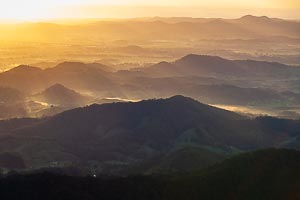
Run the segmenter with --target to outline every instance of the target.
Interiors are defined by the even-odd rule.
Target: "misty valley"
[[[46,22],[29,22],[0,25],[0,199],[85,199],[89,200],[104,199],[122,200],[133,199],[157,200],[212,199],[280,199],[295,200],[300,198],[300,21],[247,15],[237,19],[174,17],[152,17],[125,19],[88,20],[76,23],[68,23],[57,20]]]
[[[128,70],[117,70],[110,66],[97,63],[64,62],[50,68],[44,69],[37,67],[22,65],[0,74],[0,100],[1,119],[28,117],[44,117],[54,115],[66,110],[87,105],[115,102],[135,102],[144,99],[153,99],[166,98],[176,95],[191,97],[203,103],[230,110],[253,117],[267,115],[293,119],[297,119],[300,115],[300,93],[299,95],[300,68],[279,63],[249,60],[229,60],[216,56],[198,55],[190,54],[172,62],[161,62],[145,67]]]

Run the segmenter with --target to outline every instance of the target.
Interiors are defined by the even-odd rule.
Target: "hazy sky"
[[[198,0],[0,0],[0,19],[5,20],[34,20],[54,18],[111,18],[130,17],[163,16],[180,16],[203,17],[225,17],[229,18],[236,17],[247,14],[260,15],[266,15],[274,17],[291,18],[300,18],[300,0],[204,0],[206,1]]]

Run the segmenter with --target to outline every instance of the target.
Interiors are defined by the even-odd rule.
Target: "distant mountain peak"
[[[228,60],[218,56],[205,55],[189,54],[187,55],[176,61],[176,62],[181,61],[194,61],[192,62],[197,61],[197,62],[200,61],[206,61],[204,62],[211,61],[230,61]]]
[[[51,86],[45,90],[44,91],[43,93],[56,92],[62,92],[66,93],[64,92],[73,93],[77,93],[73,90],[68,88],[61,84],[57,83]]]
[[[239,19],[244,20],[270,20],[272,19],[266,16],[258,16],[250,15],[246,15],[242,17]]]
[[[55,67],[61,68],[62,67],[83,67],[86,65],[84,63],[80,62],[75,62],[68,61],[60,63]]]
[[[188,97],[181,95],[176,95],[171,97],[170,97],[167,99],[165,100],[170,101],[190,101],[197,102],[195,100],[189,97]]]
[[[87,97],[83,96],[79,93],[74,90],[68,88],[61,84],[57,83],[56,83],[43,91],[39,94],[35,96],[39,101],[46,102],[49,104],[62,105],[62,106],[69,105],[85,105],[86,101],[90,100]]]
[[[170,64],[170,63],[166,61],[163,61],[158,63],[159,64],[166,64],[166,65]]]
[[[199,58],[215,58],[224,59],[218,56],[206,55],[202,54],[204,55],[193,54],[189,54],[183,57],[182,58],[182,59],[186,59]]]
[[[59,83],[57,83],[53,85],[46,89],[46,90],[51,89],[69,89],[67,88],[63,85]]]
[[[152,67],[161,67],[162,66],[173,67],[173,64],[169,62],[163,61],[161,62],[160,62],[156,64],[152,65]]]
[[[86,63],[71,61],[68,61],[60,63],[53,68],[59,69],[63,69],[74,70],[76,69],[79,70],[83,70],[89,68],[93,68],[98,69],[104,71],[111,72],[109,71],[114,71],[114,69],[106,65],[105,65],[98,63]]]
[[[10,72],[19,72],[34,71],[42,71],[42,69],[40,68],[27,65],[20,65],[16,67],[11,69],[12,70],[7,71]]]

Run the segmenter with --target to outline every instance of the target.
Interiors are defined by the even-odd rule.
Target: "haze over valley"
[[[34,0],[22,1],[12,0],[0,6],[0,187],[1,199],[18,200],[63,199],[153,200],[216,199],[266,199],[291,200],[300,199],[300,153],[300,4],[296,1],[269,0],[261,1],[213,0],[206,2],[187,0],[169,1],[99,0],[38,1]]]
[[[293,66],[272,62],[248,60],[229,60],[215,56],[200,55],[190,54],[172,62],[161,62],[145,67],[136,68],[128,70],[118,70],[113,67],[97,63],[65,62],[59,64],[54,67],[43,69],[36,67],[24,65],[19,66],[0,74],[1,98],[2,119],[6,119],[18,117],[39,117],[50,116],[69,109],[99,103],[104,103],[124,101],[138,101],[144,99],[166,98],[176,95],[182,95],[191,97],[204,103],[231,110],[237,111],[243,114],[256,116],[267,115],[296,119],[299,117],[300,93],[299,95],[300,68]]]

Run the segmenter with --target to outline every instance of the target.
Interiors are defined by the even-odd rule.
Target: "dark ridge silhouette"
[[[299,166],[300,153],[299,151],[283,149],[268,149],[242,154],[226,160],[222,163],[207,169],[206,171],[200,171],[197,173],[192,173],[188,176],[175,179],[176,183],[171,185],[172,191],[178,191],[178,193],[168,193],[170,194],[167,199],[184,199],[188,196],[191,196],[187,199],[261,199],[296,199],[300,197],[299,186],[300,173],[296,171]]]
[[[208,169],[189,173],[161,175],[118,177],[100,176],[96,178],[88,177],[74,177],[50,173],[39,173],[20,175],[16,174],[0,178],[0,187],[1,197],[5,199],[16,200],[22,199],[26,200],[51,199],[63,200],[71,198],[75,200],[80,199],[89,199],[136,200],[140,199],[151,200],[158,200],[162,199],[171,200],[181,200],[188,199],[193,200],[200,199],[223,200],[240,199],[250,200],[255,199],[292,200],[300,198],[300,188],[299,184],[300,176],[299,171],[300,155],[299,151],[288,150],[284,149],[268,149],[249,153],[243,154],[227,160]]]
[[[106,173],[119,174],[124,169],[160,155],[166,158],[174,152],[183,148],[192,148],[196,147],[203,152],[215,152],[221,156],[215,156],[215,161],[232,153],[275,146],[281,146],[299,149],[299,121],[290,120],[280,121],[275,118],[249,119],[235,113],[209,106],[183,96],[175,96],[167,99],[148,100],[132,103],[117,103],[89,106],[70,110],[46,119],[41,119],[40,123],[33,124],[17,129],[4,129],[3,134],[12,137],[0,137],[0,141],[3,147],[10,146],[15,148],[9,149],[3,148],[2,151],[18,152],[22,156],[26,157],[25,164],[29,167],[38,168],[51,165],[53,162],[63,166],[67,166],[77,163],[81,166],[101,172]],[[203,162],[214,163],[203,158]],[[170,160],[175,159],[177,156],[170,156]],[[97,164],[91,165],[91,160]],[[22,152],[17,150],[22,147]],[[192,155],[194,151],[188,151]],[[282,125],[278,127],[279,121]],[[148,168],[155,168],[155,165]],[[164,164],[160,166],[170,166]],[[199,168],[201,163],[199,160]]]

